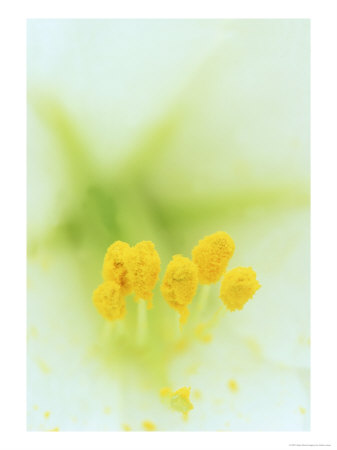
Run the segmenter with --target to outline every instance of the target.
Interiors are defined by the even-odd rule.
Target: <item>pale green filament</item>
[[[140,346],[144,345],[147,335],[147,306],[146,301],[142,300],[138,301],[137,322],[137,344]]]

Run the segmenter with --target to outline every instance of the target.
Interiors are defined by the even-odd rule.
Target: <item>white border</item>
[[[179,0],[162,3],[155,1],[125,1],[117,3],[106,1],[67,1],[54,2],[36,1],[6,2],[6,10],[1,12],[1,119],[2,129],[1,162],[2,173],[1,206],[2,217],[1,226],[2,285],[1,332],[1,420],[0,447],[7,450],[16,449],[49,450],[72,449],[91,450],[144,448],[149,449],[195,448],[230,449],[287,449],[290,443],[307,444],[330,444],[336,448],[336,355],[336,257],[337,253],[336,236],[337,225],[336,216],[336,156],[337,142],[336,135],[337,113],[336,109],[337,51],[336,0],[304,1],[223,1],[191,2]],[[25,383],[26,370],[25,351],[25,162],[25,18],[63,18],[69,18],[310,18],[312,34],[312,90],[311,99],[312,121],[311,135],[312,151],[312,301],[311,309],[312,323],[312,432],[300,433],[209,433],[205,432],[187,433],[150,433],[42,433],[26,432]]]

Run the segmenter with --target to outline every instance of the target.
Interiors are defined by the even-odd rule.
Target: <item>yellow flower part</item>
[[[228,263],[234,252],[235,246],[234,242],[230,236],[225,232],[219,231],[200,240],[197,246],[195,246],[192,252],[192,256],[193,262],[197,265],[199,281],[202,284],[209,284],[217,282],[224,273]]]
[[[148,301],[148,309],[152,308],[152,300],[153,294],[152,292],[158,279],[160,270],[160,258],[155,248],[154,244],[150,241],[142,241],[134,246],[128,256],[128,264],[131,281],[135,295],[135,300],[143,299]]]
[[[129,244],[121,241],[116,241],[109,247],[105,255],[103,266],[102,274],[104,281],[114,281],[120,286],[122,295],[129,295],[132,291],[132,286],[128,269],[127,264],[128,256],[131,250]]]
[[[238,385],[236,381],[232,379],[228,381],[228,388],[233,392],[237,392],[239,388],[238,389]]]
[[[165,387],[160,390],[160,395],[162,398],[169,397],[171,396],[172,392],[172,391],[169,387]]]
[[[161,291],[164,298],[173,309],[177,310],[180,314],[180,323],[185,323],[189,312],[186,306],[191,303],[196,293],[198,282],[198,271],[196,265],[188,258],[184,257],[181,255],[174,255],[172,260],[168,265],[161,287]]]
[[[142,425],[145,431],[156,431],[156,426],[153,422],[149,421],[143,421]]]
[[[174,392],[168,387],[165,387],[160,390],[160,395],[164,400],[169,398],[169,404],[172,409],[183,414],[184,419],[187,419],[190,410],[194,409],[194,407],[190,400],[190,392],[191,388],[183,387]]]
[[[106,319],[110,321],[121,319],[125,316],[126,312],[126,308],[125,299],[121,292],[120,286],[114,281],[105,281],[94,291],[93,296],[93,301],[99,313]]]
[[[208,343],[212,341],[212,336],[211,334],[207,332],[208,326],[208,324],[206,323],[201,323],[200,325],[199,323],[195,329],[195,335],[197,338],[199,340],[205,343]]]
[[[183,414],[184,419],[188,419],[188,414],[190,410],[194,409],[194,407],[189,398],[190,396],[190,392],[191,388],[183,387],[171,394],[171,408],[174,410]]]
[[[261,287],[256,278],[256,274],[252,268],[238,267],[226,273],[222,282],[220,292],[220,297],[225,305],[230,311],[241,310],[247,301],[252,298],[255,292]]]

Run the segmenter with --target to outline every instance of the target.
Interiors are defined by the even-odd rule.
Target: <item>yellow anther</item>
[[[110,321],[121,319],[125,316],[126,311],[125,298],[121,294],[120,286],[116,282],[112,281],[106,281],[98,287],[93,294],[93,301],[99,313],[106,319]]]
[[[190,410],[194,409],[194,407],[190,400],[190,392],[191,388],[183,387],[171,394],[171,402],[170,404],[172,409],[183,414],[184,419],[188,419],[188,414]]]
[[[225,232],[219,231],[200,240],[197,246],[195,246],[192,252],[192,256],[193,262],[197,265],[199,281],[202,284],[209,284],[217,282],[224,273],[228,263],[234,252],[235,246],[234,242],[230,236]]]
[[[155,249],[154,244],[150,241],[142,241],[133,247],[128,257],[128,264],[132,286],[135,293],[135,300],[143,299],[148,301],[148,309],[152,308],[152,300],[153,294],[152,292],[158,279],[160,270],[160,257]]]
[[[255,292],[261,287],[256,278],[256,274],[252,268],[238,267],[226,273],[222,282],[220,292],[220,297],[225,305],[230,311],[241,310],[247,301],[252,298]]]
[[[117,283],[120,287],[122,295],[129,295],[132,291],[132,286],[127,266],[128,256],[131,250],[129,244],[121,241],[116,241],[109,247],[105,255],[102,273],[104,281],[113,281]]]
[[[187,305],[191,303],[196,293],[198,282],[198,273],[196,265],[189,259],[180,255],[175,255],[172,260],[168,265],[161,287],[161,291],[164,298],[173,309],[177,310],[180,314],[180,323],[185,323],[189,313],[187,307]]]

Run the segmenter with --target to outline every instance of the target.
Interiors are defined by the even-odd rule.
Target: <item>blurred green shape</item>
[[[188,228],[189,224],[203,223],[221,217],[228,218],[239,215],[244,211],[258,207],[270,212],[277,209],[309,205],[309,195],[304,187],[286,184],[272,187],[258,186],[240,191],[224,192],[216,192],[208,196],[183,198],[178,190],[172,190],[170,198],[163,199],[160,193],[149,187],[151,172],[169,147],[169,142],[183,121],[183,112],[179,113],[173,108],[141,138],[122,167],[118,168],[108,181],[102,178],[90,158],[90,152],[83,138],[76,128],[75,123],[57,101],[32,97],[30,99],[36,111],[60,143],[63,158],[70,173],[69,189],[76,189],[77,200],[69,216],[60,218],[60,224],[52,229],[46,231],[46,235],[40,238],[38,243],[29,241],[29,248],[35,248],[40,245],[58,245],[62,242],[74,248],[83,245],[101,252],[114,240],[119,239],[134,243],[140,240],[150,239],[161,245],[161,250],[168,254],[179,238],[179,227]]]

